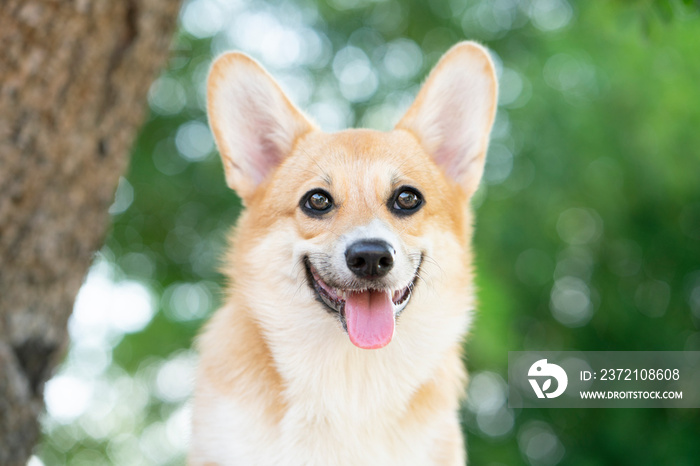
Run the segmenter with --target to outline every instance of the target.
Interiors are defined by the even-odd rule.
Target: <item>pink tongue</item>
[[[387,292],[371,291],[353,292],[346,298],[345,309],[344,308],[348,332],[351,342],[359,348],[368,349],[375,349],[384,347],[391,341],[394,331],[394,315],[391,294]]]

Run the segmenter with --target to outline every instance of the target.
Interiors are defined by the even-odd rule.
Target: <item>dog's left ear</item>
[[[236,191],[244,202],[251,197],[257,188],[291,152],[297,139],[316,128],[290,101],[272,77],[254,60],[242,53],[234,52],[220,56],[212,66],[208,80],[208,117],[224,166],[227,184]]]
[[[452,179],[458,182],[470,196],[476,190],[482,175],[490,133],[495,117],[497,102],[497,80],[493,64],[485,48],[473,42],[463,42],[454,46],[443,56],[430,74],[411,107],[395,128],[407,130],[416,136],[424,148]]]

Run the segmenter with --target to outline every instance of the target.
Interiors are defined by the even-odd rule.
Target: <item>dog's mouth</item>
[[[348,334],[352,343],[363,349],[375,349],[385,347],[393,337],[396,318],[407,306],[418,278],[418,266],[413,279],[406,287],[396,290],[381,288],[348,288],[344,289],[329,285],[312,266],[309,260],[305,259],[305,264],[309,283],[316,294],[318,300],[324,304],[330,311],[337,314],[343,327]]]

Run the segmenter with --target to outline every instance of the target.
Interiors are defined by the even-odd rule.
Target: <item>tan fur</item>
[[[201,357],[194,406],[190,464],[319,465],[454,465],[466,462],[457,413],[466,378],[461,359],[462,338],[468,328],[474,303],[470,245],[472,220],[468,203],[480,176],[495,108],[496,86],[491,63],[481,46],[465,42],[452,49],[436,67],[414,104],[394,131],[385,133],[360,128],[332,134],[322,133],[289,102],[269,76],[255,62],[240,54],[228,54],[216,61],[209,80],[210,120],[225,165],[229,184],[240,193],[246,206],[234,233],[224,269],[231,281],[226,302],[207,325],[197,342]],[[307,282],[302,257],[310,251],[325,251],[359,225],[379,225],[399,238],[401,251],[424,254],[419,280],[407,307],[397,320],[394,338],[384,349],[366,350],[353,346],[337,319],[318,302]],[[424,194],[425,206],[413,216],[400,217],[391,212],[386,202],[397,187],[410,184]],[[337,207],[323,219],[309,217],[298,205],[303,194],[318,187],[331,193]],[[273,138],[250,127],[235,131],[230,125],[247,125],[247,116],[226,106],[244,99],[256,113],[248,95],[261,94],[260,111],[250,117],[274,129]],[[467,92],[471,89],[486,93],[470,101],[476,110],[451,109],[450,92]],[[477,136],[464,141],[461,135],[447,132],[461,127],[441,118],[473,118]],[[465,89],[454,74],[465,72],[478,74]],[[272,160],[250,160],[251,154],[271,154]]]

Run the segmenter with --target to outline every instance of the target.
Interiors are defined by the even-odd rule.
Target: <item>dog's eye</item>
[[[417,211],[423,204],[423,199],[421,194],[416,189],[408,187],[402,187],[397,189],[391,199],[391,208],[395,214],[402,215],[408,215]]]
[[[314,215],[322,214],[328,212],[333,206],[333,200],[329,193],[319,189],[318,189],[307,192],[302,198],[301,203],[302,208],[307,214]]]
[[[406,190],[399,193],[396,199],[395,204],[395,208],[403,210],[413,210],[421,204],[421,200],[417,193],[412,191]]]

